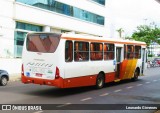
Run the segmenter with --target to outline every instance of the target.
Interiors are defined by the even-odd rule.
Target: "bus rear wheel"
[[[101,73],[99,74],[98,75],[96,81],[96,88],[99,89],[103,88],[105,82],[104,77],[105,76]]]
[[[139,72],[139,70],[137,68],[134,73],[134,77],[131,79],[134,81],[138,80]]]

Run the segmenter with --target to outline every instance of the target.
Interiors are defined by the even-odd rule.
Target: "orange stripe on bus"
[[[22,77],[22,82],[25,83],[31,83],[35,84],[46,85],[55,86],[61,88],[69,88],[74,87],[89,86],[96,85],[96,82],[97,74],[94,75],[82,76],[79,77],[69,78],[64,79],[62,78],[51,80],[36,78],[29,77],[23,76]],[[111,82],[115,80],[115,72],[110,72],[112,73],[106,73],[105,76],[105,83]]]
[[[115,80],[115,74],[117,73],[113,72],[109,72],[111,73],[106,73],[105,76],[105,83],[111,82]]]
[[[127,64],[125,70],[125,72],[123,76],[123,79],[127,79],[129,74],[132,61],[133,60],[127,60]]]
[[[128,60],[124,60],[121,65],[120,74],[120,79],[122,79],[124,77],[125,73]]]
[[[21,76],[22,82],[23,83],[27,83],[25,84],[30,83],[44,85],[55,86],[60,88],[64,88],[63,83],[64,79],[63,81],[63,78],[60,77],[59,79],[51,80],[38,78],[34,78],[21,75],[23,76]]]
[[[137,63],[138,60],[136,59],[128,59],[130,60],[125,60],[122,62],[120,74],[120,78],[123,79],[129,79],[133,77],[134,73]]]
[[[135,43],[131,42],[123,42],[115,41],[103,40],[99,40],[95,39],[94,41],[94,39],[90,39],[78,38],[72,38],[66,37],[62,37],[60,38],[70,40],[83,41],[96,42],[102,42],[100,43],[104,42],[109,43],[124,44],[128,44],[137,45],[141,45],[146,46],[146,44]]]
[[[129,73],[128,78],[132,78],[133,77],[136,66],[137,62],[137,59],[133,59],[132,61],[131,68]]]
[[[96,79],[97,75],[92,75],[90,76],[83,76],[79,77],[71,78],[64,79],[64,86],[65,88],[76,87],[87,86],[91,86],[96,84]]]

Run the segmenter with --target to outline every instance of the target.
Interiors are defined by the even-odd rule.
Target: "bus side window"
[[[79,61],[77,62],[82,61],[88,61],[89,59],[89,43],[87,42],[79,41],[75,41],[74,44],[74,59],[76,62]]]
[[[68,40],[67,40],[65,44],[65,61],[68,62],[72,62],[73,58],[73,42]]]
[[[102,60],[103,58],[103,44],[102,43],[98,43],[92,42],[90,45],[90,58],[92,61],[95,60]]]
[[[104,43],[104,60],[113,60],[114,58],[114,44],[110,44]]]
[[[140,59],[141,57],[141,46],[135,46],[135,58]]]
[[[134,57],[134,46],[132,45],[126,45],[125,48],[125,52],[126,56],[125,54],[126,57],[124,58],[129,59],[133,59]]]

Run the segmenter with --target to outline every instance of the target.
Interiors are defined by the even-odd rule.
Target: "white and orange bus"
[[[127,79],[137,80],[139,76],[143,74],[147,64],[147,60],[146,43],[142,42],[126,40],[97,37],[87,36],[75,34],[67,34],[45,33],[29,33],[26,37],[23,50],[22,63],[22,83],[31,83],[35,84],[55,86],[61,88],[79,87],[84,86],[89,86],[94,85],[98,88],[102,88],[105,83]]]

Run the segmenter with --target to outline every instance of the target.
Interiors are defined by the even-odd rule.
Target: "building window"
[[[36,7],[37,7],[48,10],[58,13],[63,14],[69,16],[70,16],[83,20],[98,24],[103,25],[104,25],[104,17],[93,13],[88,11],[86,11],[82,9],[78,8],[62,3],[59,2],[54,0],[17,0],[15,1],[30,5]],[[104,1],[102,0],[97,0],[100,1]]]
[[[104,46],[104,60],[113,60],[114,58],[114,44],[109,44],[105,43]]]
[[[77,41],[79,42],[75,41],[74,46],[74,60],[77,61],[88,61],[89,59],[89,43],[87,42],[81,42]]]
[[[98,3],[102,5],[105,5],[105,0],[91,0]]]
[[[20,22],[16,22],[16,29],[20,29],[32,31],[37,31],[38,32],[42,31],[43,27],[41,26],[34,25]]]
[[[24,23],[20,22],[16,22],[16,27],[17,31],[15,31],[14,42],[14,57],[21,57],[22,55],[22,51],[24,40],[26,36],[27,32],[25,31],[24,33],[23,30],[31,31],[35,31],[38,32],[42,31],[42,28],[44,27],[40,26],[39,26],[31,24]],[[20,29],[23,31],[18,31]]]
[[[25,37],[27,33],[25,32],[15,31],[14,44],[14,57],[21,57],[22,55],[22,51],[24,40]]]
[[[103,58],[103,44],[101,43],[91,43],[90,46],[90,59],[93,60],[102,60]]]
[[[73,60],[73,42],[71,41],[66,41],[65,46],[65,61],[68,62],[72,62]]]

